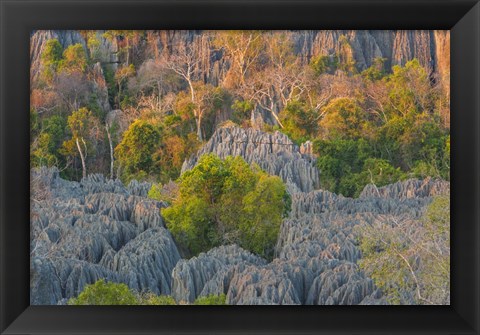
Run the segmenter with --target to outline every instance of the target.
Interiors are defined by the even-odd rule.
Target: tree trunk
[[[82,166],[82,178],[86,178],[86,167],[85,158],[80,146],[78,136],[76,139],[77,150],[78,149],[80,155]]]
[[[113,179],[114,177],[114,172],[113,174],[114,168],[114,155],[112,141],[108,125],[108,123],[107,122],[105,126],[109,142],[110,152],[110,156],[111,160],[110,165],[110,178]]]
[[[191,95],[191,99],[193,104],[195,104],[195,94],[192,81],[191,80],[186,78],[187,81],[190,89]]]
[[[272,108],[271,112],[277,122],[279,126],[283,129],[284,127],[280,120],[278,116]]]
[[[197,124],[197,136],[199,141],[201,142],[203,141],[203,137],[201,127],[202,118],[201,113],[198,113],[196,122]]]

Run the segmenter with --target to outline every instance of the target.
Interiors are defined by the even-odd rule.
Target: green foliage
[[[274,245],[277,239],[279,230],[279,226],[283,218],[287,215],[291,208],[291,201],[289,195],[285,191],[285,186],[278,176],[271,177],[263,174],[260,178],[254,190],[245,195],[243,202],[244,219],[240,227],[242,246],[248,250],[265,257],[272,257],[274,250]]]
[[[241,124],[249,119],[252,111],[255,107],[255,106],[251,101],[245,100],[235,100],[231,107],[233,111],[232,121],[238,124]]]
[[[320,56],[312,57],[310,61],[310,66],[316,75],[318,76],[326,73],[333,74],[336,70],[339,65],[339,59],[337,55],[318,55]]]
[[[87,285],[77,298],[71,298],[68,302],[69,305],[137,305],[138,301],[136,297],[129,289],[127,285],[118,283],[106,282],[102,279],[90,285]]]
[[[372,156],[372,149],[370,144],[364,139],[355,140],[339,139],[333,140],[318,140],[314,141],[314,151],[318,154],[317,165],[321,174],[321,187],[336,193],[341,193],[345,196],[353,196],[358,193],[357,190],[362,189],[367,184],[359,181],[352,187],[352,181],[346,181],[350,176],[359,173],[363,170],[365,161]]]
[[[148,193],[148,197],[155,200],[160,201],[167,202],[165,203],[171,204],[178,197],[179,189],[177,184],[171,181],[164,185],[153,183]]]
[[[316,134],[318,130],[317,113],[298,101],[289,103],[281,115],[281,121],[284,127],[283,127],[282,131],[290,137],[297,145],[312,139],[312,134]]]
[[[93,125],[93,116],[91,112],[86,108],[81,108],[75,111],[68,117],[67,122],[69,128],[71,132],[74,139],[79,138],[86,138],[91,129]]]
[[[90,57],[92,61],[93,62],[97,62],[101,60],[101,48],[100,50],[101,43],[95,31],[94,33],[90,33],[87,37],[87,46],[90,52]]]
[[[198,297],[194,302],[193,304],[196,305],[227,305],[226,301],[226,297],[225,293],[220,295],[211,295]]]
[[[106,114],[103,108],[100,106],[99,99],[96,93],[94,93],[90,95],[89,94],[88,101],[86,108],[92,112],[92,115],[103,122],[105,119]]]
[[[379,80],[383,78],[386,74],[384,66],[384,64],[387,59],[385,58],[375,58],[373,61],[371,66],[363,71],[362,71],[361,75],[366,79],[372,81]]]
[[[57,165],[57,160],[53,152],[55,148],[53,144],[52,138],[50,134],[46,133],[42,133],[37,137],[35,145],[32,145],[31,152],[31,166],[52,166]]]
[[[95,151],[94,148],[95,137],[96,135],[94,130],[98,125],[98,121],[87,108],[80,108],[72,113],[67,119],[67,124],[70,137],[64,141],[58,151],[62,155],[67,159],[72,158],[80,157],[82,161],[82,173],[85,178],[87,172],[86,165],[86,160],[89,154]],[[53,119],[51,123],[51,131],[57,134],[53,139],[58,140],[63,132],[61,119]],[[72,173],[77,171],[75,164],[74,163]]]
[[[71,298],[68,302],[69,305],[176,305],[176,302],[173,297],[164,295],[158,296],[150,292],[139,294],[129,289],[129,287],[122,283],[107,282],[103,279],[101,279],[94,283],[95,284],[86,285],[82,292],[75,298]]]
[[[160,133],[155,126],[143,120],[138,120],[133,123],[130,126],[125,132],[121,141],[115,149],[115,156],[122,169],[122,181],[127,182],[134,178],[139,179],[151,173],[155,173],[155,168],[153,155],[160,144]]]
[[[75,157],[79,155],[79,154],[76,142],[78,141],[82,148],[86,152],[88,152],[88,135],[91,129],[92,125],[92,114],[88,109],[84,108],[80,108],[79,110],[73,112],[67,119],[67,123],[71,136],[71,138],[63,142],[60,152],[65,156],[70,156]]]
[[[162,188],[162,186],[163,185],[154,183],[151,187],[148,193],[148,197],[155,200],[161,201],[162,197],[162,192],[161,194]]]
[[[177,304],[174,298],[170,296],[162,295],[158,296],[152,293],[148,293],[141,296],[140,297],[138,303],[140,305],[175,305]]]
[[[404,116],[394,116],[385,124],[377,130],[377,148],[380,156],[391,161],[396,165],[401,167],[406,171],[412,169],[417,165],[430,166],[434,172],[433,176],[449,177],[449,155],[446,154],[447,150],[446,142],[448,137],[448,131],[441,128],[439,120],[428,114],[424,113],[417,113]]]
[[[406,176],[399,168],[395,168],[386,160],[375,158],[367,158],[365,161],[361,172],[348,175],[341,179],[339,186],[339,193],[350,195],[354,197],[358,196],[367,184],[373,184],[378,187],[394,183],[398,181],[406,178]]]
[[[61,45],[57,39],[51,39],[46,42],[43,50],[41,56],[41,61],[43,70],[41,76],[47,83],[51,83],[53,79],[62,58],[63,49]]]
[[[87,65],[87,56],[84,47],[80,44],[75,44],[67,47],[63,52],[63,57],[58,64],[58,73],[63,71],[67,73],[77,72],[82,73],[86,71]]]
[[[376,285],[381,288],[391,303],[398,304],[414,303],[423,304],[450,304],[450,200],[448,195],[436,197],[428,207],[420,221],[403,220],[399,222],[392,218],[390,222],[388,218],[383,222],[377,222],[370,226],[357,226],[356,230],[359,235],[360,248],[362,252],[362,258],[359,262],[360,267],[374,280]]]
[[[115,102],[115,98],[117,93],[117,90],[115,78],[115,72],[111,66],[107,64],[106,64],[102,66],[102,67],[107,87],[109,103],[113,106]]]
[[[129,64],[131,65],[119,67],[115,73],[114,77],[118,90],[117,98],[118,106],[123,109],[124,109],[131,104],[130,97],[125,93],[123,89],[126,85],[127,80],[135,75],[135,68],[133,64]]]
[[[260,96],[273,88],[272,101],[283,127],[264,124],[264,131],[281,130],[297,144],[310,140],[318,144],[315,149],[322,174],[322,188],[349,196],[356,196],[366,184],[372,181],[379,185],[409,177],[440,177],[449,181],[450,169],[450,145],[448,123],[448,98],[422,65],[416,59],[389,69],[384,66],[392,62],[382,58],[373,59],[371,66],[358,75],[352,46],[348,36],[340,36],[334,54],[313,56],[306,65],[295,55],[291,36],[286,32],[234,31],[216,32],[212,41],[217,50],[232,59],[231,66],[222,81],[213,87],[194,59],[195,72],[191,78],[196,97],[193,102],[187,83],[170,68],[183,60],[176,56],[168,60],[160,57],[155,42],[156,36],[128,30],[109,30],[103,36],[118,45],[119,64],[115,66],[102,62],[105,84],[92,69],[92,63],[109,58],[102,54],[98,31],[80,31],[86,42],[87,48],[80,44],[71,45],[64,50],[57,39],[46,40],[41,57],[40,80],[34,84],[33,99],[36,111],[31,110],[31,165],[61,165],[62,175],[75,176],[79,169],[79,155],[75,138],[79,139],[88,161],[99,172],[108,173],[109,158],[104,131],[105,112],[99,102],[99,95],[93,87],[107,86],[110,105],[123,110],[125,119],[132,123],[134,116],[155,129],[143,135],[130,129],[123,134],[111,130],[115,145],[123,137],[115,153],[117,168],[123,181],[127,182],[133,178],[147,179],[165,184],[179,177],[183,161],[200,147],[201,141],[206,140],[225,121],[249,128],[252,110],[259,110]],[[90,111],[90,131],[80,137],[74,134],[66,119],[69,110],[84,107]],[[224,210],[221,223],[230,241],[237,241],[240,233],[231,229],[233,219]],[[243,210],[243,195],[235,198],[230,205]],[[221,241],[214,228],[205,233]],[[64,121],[51,119],[52,115],[61,116]],[[160,194],[162,198],[172,202],[172,197]]]
[[[251,167],[240,157],[227,157],[224,161],[212,154],[202,156],[195,168],[184,173],[179,180],[179,196],[173,203],[171,207],[163,209],[162,213],[167,222],[167,226],[179,244],[193,255],[219,245],[237,243],[241,246],[264,257],[273,257],[273,247],[276,241],[281,221],[289,210],[290,200],[284,184],[278,177],[268,176],[255,165]]]
[[[30,119],[29,117],[30,125],[30,138],[31,142],[39,133],[41,129],[40,120],[39,115],[38,114],[34,108],[30,108]]]
[[[365,136],[366,114],[359,104],[355,99],[347,98],[338,98],[332,100],[325,108],[323,112],[325,115],[319,124],[322,137],[326,139],[342,138],[349,139],[356,139]]]
[[[69,299],[68,305],[148,305],[152,306],[169,305],[178,305],[173,296],[161,295],[156,295],[150,292],[139,294],[133,291],[126,285],[122,283],[107,282],[102,278],[93,284],[87,285],[85,287],[78,297]],[[225,293],[220,295],[211,295],[199,297],[193,302],[193,305],[227,305]]]
[[[338,62],[338,68],[348,74],[352,75],[357,73],[356,64],[354,57],[354,52],[352,47],[350,44],[349,39],[344,35],[339,36],[339,46],[340,46],[338,54],[339,61]]]
[[[416,58],[406,63],[404,67],[398,66],[393,66],[391,75],[385,78],[387,87],[389,91],[388,98],[388,109],[391,114],[404,116],[411,113],[420,112],[430,112],[434,108],[432,103],[434,97],[427,72],[420,64]]]
[[[63,160],[59,150],[65,137],[66,120],[60,115],[56,115],[40,120],[37,114],[32,109],[30,118],[31,126],[31,137],[32,141],[30,149],[31,155],[31,165],[34,166],[58,166]]]

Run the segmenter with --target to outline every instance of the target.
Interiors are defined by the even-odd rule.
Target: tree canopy
[[[359,262],[361,268],[374,280],[376,285],[381,288],[391,303],[396,304],[450,304],[450,196],[437,196],[430,204],[419,223],[408,220],[398,222],[392,218],[385,222],[377,222],[370,226],[357,226],[362,254],[362,258]]]
[[[201,157],[197,165],[191,170],[184,173],[178,181],[179,185],[179,196],[173,202],[171,207],[162,210],[162,214],[166,219],[168,227],[179,244],[185,249],[188,254],[193,255],[219,245],[236,243],[245,248],[264,257],[271,258],[281,222],[290,209],[290,198],[283,183],[279,177],[267,175],[255,165],[250,166],[240,157],[227,157],[224,161],[213,154],[209,154]]]
[[[166,183],[179,177],[182,163],[225,122],[232,122],[242,127],[253,127],[268,131],[278,130],[286,134],[298,145],[308,141],[315,142],[314,151],[322,177],[322,188],[355,197],[367,183],[374,182],[378,185],[411,177],[440,177],[449,181],[450,162],[449,141],[449,97],[442,83],[417,59],[407,60],[404,65],[391,65],[394,60],[383,58],[366,59],[361,63],[356,63],[351,36],[340,35],[333,50],[313,50],[311,55],[301,55],[292,31],[225,31],[192,33],[187,43],[179,43],[173,49],[167,36],[157,31],[110,30],[105,32],[79,31],[84,41],[64,46],[55,38],[46,41],[41,53],[39,75],[32,77],[32,116],[38,120],[32,123],[32,165],[57,165],[65,178],[79,179],[85,170],[78,148],[68,125],[62,132],[45,127],[53,115],[67,125],[69,116],[83,108],[89,109],[97,122],[104,123],[111,108],[121,111],[108,128],[102,127],[89,142],[86,137],[78,137],[79,144],[85,152],[87,172],[99,172],[120,178],[126,182],[134,178]],[[108,45],[116,45],[118,52],[114,56],[109,54]],[[117,147],[113,156],[110,147]],[[82,138],[87,143],[87,151],[83,145]],[[110,165],[115,160],[115,169]]]
[[[168,305],[187,304],[182,301],[177,303],[173,297],[168,295],[157,295],[151,292],[145,292],[141,293],[131,290],[126,284],[106,281],[104,279],[100,279],[92,284],[86,285],[81,293],[77,296],[68,300],[68,305]],[[226,294],[217,295],[199,296],[193,303],[193,305],[226,305]]]

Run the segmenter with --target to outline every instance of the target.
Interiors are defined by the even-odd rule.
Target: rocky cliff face
[[[319,305],[387,304],[381,293],[375,286],[372,280],[361,271],[356,263],[361,257],[354,228],[359,225],[370,225],[378,221],[397,220],[411,220],[416,223],[431,200],[431,196],[448,193],[449,184],[441,181],[428,181],[431,190],[427,193],[420,190],[422,182],[412,180],[379,189],[381,196],[364,196],[358,199],[344,198],[325,191],[301,192],[293,195],[293,209],[290,217],[283,222],[278,240],[276,257],[270,264],[252,257],[246,252],[235,246],[217,248],[188,261],[180,261],[173,271],[173,295],[178,300],[192,301],[198,296],[205,296],[211,294],[226,294],[228,304],[296,304]]]
[[[443,83],[449,87],[450,61],[450,35],[448,31],[377,30],[336,30],[306,31],[289,31],[290,37],[294,43],[296,53],[304,62],[308,62],[310,58],[319,55],[343,54],[344,57],[352,57],[358,70],[361,71],[372,65],[374,59],[379,57],[386,58],[387,69],[394,65],[402,65],[411,59],[415,58]],[[139,45],[140,53],[144,60],[157,57],[163,53],[175,53],[174,45],[189,44],[195,42],[195,52],[200,60],[198,66],[201,71],[203,80],[217,86],[225,77],[230,65],[230,60],[225,57],[221,51],[215,49],[212,44],[215,33],[200,31],[184,31],[173,30],[169,31],[150,31],[148,40]],[[31,38],[31,52],[30,56],[33,74],[38,72],[40,57],[45,41],[50,38],[58,38],[61,44],[65,47],[71,44],[80,43],[87,45],[84,39],[77,31],[36,31]],[[102,62],[115,64],[118,60],[117,53],[118,47],[102,37],[102,32],[99,32],[98,37],[100,41],[100,51]]]
[[[224,128],[218,130],[207,144],[195,155],[185,162],[183,170],[192,168],[202,154],[213,152],[222,157],[233,155],[243,156],[248,162],[257,162],[270,173],[281,176],[287,184],[292,197],[292,210],[289,217],[282,224],[276,248],[276,258],[270,263],[253,258],[245,251],[235,246],[217,248],[188,261],[180,261],[173,271],[173,296],[179,301],[193,301],[196,297],[212,294],[226,294],[228,304],[298,304],[319,305],[383,304],[387,303],[371,279],[365,276],[356,263],[361,258],[355,227],[360,225],[371,225],[376,222],[410,220],[417,223],[433,196],[449,193],[449,182],[434,179],[418,180],[409,180],[378,188],[369,184],[357,199],[347,198],[322,190],[311,184],[306,188],[303,181],[319,174],[305,171],[317,170],[311,156],[298,154],[298,149],[280,133],[268,134],[250,129]],[[277,161],[281,169],[275,169]],[[291,166],[296,161],[299,165]]]
[[[197,297],[213,294],[226,294],[228,304],[298,304],[319,305],[386,304],[386,300],[368,277],[359,269],[357,262],[362,256],[358,247],[356,227],[381,222],[398,222],[405,219],[416,225],[433,196],[449,193],[449,182],[434,179],[409,180],[378,188],[372,185],[366,186],[358,199],[346,198],[317,188],[318,174],[312,157],[303,153],[283,135],[263,133],[252,129],[222,128],[217,131],[209,142],[195,155],[184,163],[184,170],[192,168],[202,153],[214,152],[220,156],[240,155],[250,162],[256,162],[268,172],[281,176],[288,186],[292,197],[292,211],[282,224],[277,242],[275,259],[269,262],[235,245],[218,247],[191,259],[181,259],[177,248],[160,215],[160,209],[166,204],[146,198],[150,184],[133,182],[126,187],[118,181],[108,180],[100,175],[91,175],[79,183],[62,180],[55,169],[32,169],[31,238],[31,304],[50,304],[65,303],[66,299],[77,295],[85,286],[101,278],[112,281],[125,283],[135,290],[171,295],[179,302],[193,302]]]
[[[50,39],[57,39],[64,49],[73,44],[82,44],[87,52],[88,51],[87,42],[80,32],[75,30],[39,30],[32,33],[30,40],[30,75],[31,80],[35,80],[40,72],[41,56],[45,46],[45,43]],[[98,54],[101,62],[116,65],[118,62],[118,47],[115,42],[111,42],[102,36],[103,31],[98,31],[97,36],[100,42]]]
[[[272,134],[253,129],[244,129],[237,127],[218,128],[208,142],[194,155],[185,161],[182,167],[182,172],[194,167],[202,155],[208,153],[213,153],[222,158],[229,156],[241,156],[249,163],[256,163],[264,170],[270,174],[281,177],[292,193],[300,191],[306,192],[311,191],[319,187],[319,176],[318,171],[315,165],[315,158],[307,154],[301,154],[299,147],[292,142],[285,134],[278,132]]]
[[[126,188],[119,181],[105,180],[102,176],[96,175],[90,176],[79,183],[66,181],[60,178],[56,169],[44,169],[32,170],[31,219],[31,304],[56,304],[79,294],[85,286],[103,278],[110,281],[127,283],[131,288],[140,291],[149,291],[159,294],[171,294],[171,271],[180,258],[177,248],[170,234],[165,228],[159,210],[165,204],[145,198],[150,185],[133,182]]]

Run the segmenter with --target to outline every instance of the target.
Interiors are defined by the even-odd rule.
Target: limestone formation
[[[235,245],[220,246],[190,259],[182,259],[169,231],[165,226],[159,210],[167,204],[146,198],[150,184],[133,181],[126,187],[119,181],[109,180],[100,175],[91,175],[79,182],[70,182],[60,178],[58,170],[43,168],[32,170],[31,219],[31,304],[63,304],[71,297],[78,295],[86,285],[102,278],[110,281],[126,283],[132,290],[171,295],[180,303],[190,303],[200,296],[226,294],[228,304],[251,305],[287,305],[296,304],[319,305],[383,305],[389,303],[371,279],[357,265],[362,256],[358,244],[358,227],[384,222],[397,222],[408,220],[415,227],[433,196],[449,194],[450,183],[438,179],[408,180],[381,187],[367,185],[357,199],[349,198],[316,188],[319,180],[313,156],[299,153],[299,148],[281,133],[267,134],[256,130],[228,127],[219,129],[200,151],[184,163],[184,170],[193,167],[203,153],[213,152],[223,158],[229,155],[239,155],[251,163],[255,162],[268,172],[280,176],[287,184],[292,197],[292,210],[281,226],[275,250],[275,257],[271,263]]]
[[[339,42],[343,36],[348,43],[349,49],[358,70],[361,71],[372,65],[375,58],[386,58],[387,69],[396,64],[403,65],[409,60],[415,58],[442,82],[449,85],[449,53],[444,51],[449,49],[450,39],[448,31],[379,30],[324,30],[318,31],[306,30],[290,31],[295,53],[304,63],[309,61],[312,57],[319,55],[332,55],[345,52]],[[220,51],[214,47],[212,41],[213,35],[202,35],[202,31],[193,31],[166,30],[151,32],[149,49],[155,52],[150,55],[153,59],[163,54],[170,54],[176,51],[169,46],[197,42],[196,58],[200,60],[197,66],[208,83],[216,85],[224,80],[230,67],[230,60]],[[40,63],[40,55],[46,40],[52,38],[58,38],[63,47],[76,43],[81,43],[86,46],[85,41],[77,31],[54,30],[33,32],[32,37],[30,56],[33,74],[37,73]],[[97,37],[100,42],[98,53],[102,62],[115,65],[118,61],[117,56],[117,45],[102,36],[103,31],[99,31]]]
[[[418,220],[431,200],[431,196],[448,193],[448,183],[438,180],[410,180],[378,189],[387,190],[384,197],[363,196],[357,199],[346,198],[329,192],[320,190],[307,193],[293,193],[292,211],[290,217],[284,221],[281,227],[276,250],[276,257],[270,264],[242,261],[237,263],[229,261],[232,257],[230,252],[219,248],[187,261],[180,261],[173,272],[173,294],[179,300],[192,301],[199,296],[226,294],[228,304],[305,304],[338,305],[367,304],[371,305],[388,304],[381,292],[367,276],[361,271],[356,263],[362,257],[358,245],[355,227],[359,225],[369,225],[377,221],[402,220],[407,219]],[[365,195],[372,186],[368,186],[364,192]],[[244,251],[238,250],[239,256]]]
[[[265,260],[246,251],[234,244],[229,246],[223,246],[213,249],[206,253],[202,253],[198,256],[187,260],[182,260],[178,262],[172,273],[173,287],[172,294],[177,301],[193,302],[200,294],[204,288],[215,275],[219,272],[223,272],[239,264],[260,265],[266,264]]]
[[[182,172],[193,168],[203,154],[210,153],[214,153],[221,158],[229,156],[241,156],[249,163],[256,163],[269,174],[280,176],[287,185],[291,192],[309,192],[319,187],[319,176],[318,171],[315,165],[315,158],[307,154],[301,154],[298,146],[293,143],[286,135],[277,131],[272,134],[253,129],[244,129],[236,127],[218,128],[208,142],[194,155],[184,162],[182,168]]]
[[[31,215],[31,304],[52,304],[63,303],[68,299],[79,294],[87,284],[91,284],[100,279],[125,283],[138,292],[148,291],[158,294],[171,294],[171,272],[180,257],[179,253],[170,233],[165,228],[159,211],[165,204],[145,197],[150,184],[133,182],[126,187],[119,181],[107,180],[101,175],[91,175],[79,182],[71,182],[61,179],[57,169],[40,168],[32,170]]]

